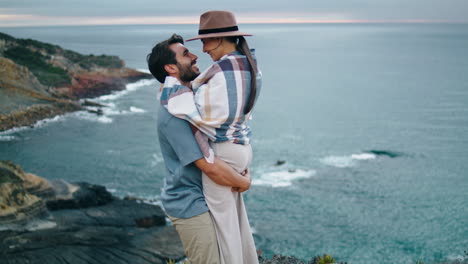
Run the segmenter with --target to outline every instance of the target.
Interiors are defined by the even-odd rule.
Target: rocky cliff
[[[7,161],[0,161],[0,263],[91,263],[159,263],[164,264],[172,260],[180,260],[185,257],[182,245],[174,228],[166,224],[165,215],[159,206],[144,203],[134,199],[121,199],[114,197],[102,186],[85,183],[69,183],[62,180],[51,181],[23,171],[19,166]]]
[[[122,60],[115,56],[105,56],[83,55],[76,52],[64,49],[58,46],[29,39],[18,39],[0,32],[0,131],[19,126],[29,125],[38,120],[64,113],[81,109],[78,99],[94,97],[109,93],[114,90],[123,90],[127,83],[145,78],[151,78],[151,75],[127,68]]]

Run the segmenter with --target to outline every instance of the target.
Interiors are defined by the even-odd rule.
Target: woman
[[[251,162],[252,152],[250,145],[250,128],[247,124],[261,85],[261,76],[258,72],[255,61],[244,37],[251,35],[239,31],[233,13],[225,11],[209,11],[200,16],[199,35],[186,41],[200,39],[203,43],[203,51],[209,54],[215,63],[195,79],[192,83],[193,94],[182,93],[174,78],[166,78],[163,91],[164,97],[168,100],[161,100],[170,113],[180,118],[186,119],[203,133],[194,132],[207,161],[212,163],[214,150],[215,156],[225,161],[240,173],[246,170]],[[258,263],[256,251],[241,192],[232,192],[230,187],[218,185],[203,173],[202,179],[205,198],[215,224],[221,259],[221,263],[232,264],[246,263],[244,264]],[[211,143],[208,145],[207,137]]]

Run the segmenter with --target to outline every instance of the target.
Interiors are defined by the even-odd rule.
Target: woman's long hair
[[[255,103],[257,91],[257,82],[256,82],[258,70],[257,65],[252,55],[249,47],[246,40],[243,36],[235,36],[233,37],[226,37],[227,40],[232,43],[236,43],[236,49],[242,54],[246,56],[250,66],[251,80],[251,90],[247,105],[244,113],[249,113],[252,109]]]

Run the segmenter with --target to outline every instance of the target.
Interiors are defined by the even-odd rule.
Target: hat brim
[[[210,38],[222,37],[239,36],[252,36],[252,34],[250,34],[238,31],[232,31],[228,32],[220,32],[216,33],[202,34],[192,38],[185,40],[187,41],[191,41],[199,39]]]

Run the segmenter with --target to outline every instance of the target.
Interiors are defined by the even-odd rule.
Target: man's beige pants
[[[213,222],[209,212],[207,212],[200,215],[185,219],[172,217],[168,215],[176,229],[182,242],[185,252],[190,264],[220,264],[219,248]]]
[[[206,175],[202,172],[202,178],[204,195],[212,217],[214,224],[218,241],[221,264],[258,264],[258,259],[256,250],[243,199],[242,194],[238,192],[232,192],[230,187],[218,185],[214,182]],[[229,164],[233,168],[240,173],[244,171],[249,166],[252,159],[252,150],[250,145],[235,144],[230,142],[212,143],[215,156]]]

